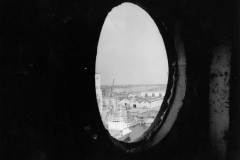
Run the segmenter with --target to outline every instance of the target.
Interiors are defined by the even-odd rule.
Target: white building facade
[[[96,73],[98,74],[95,74],[95,83],[96,93],[97,101],[100,113],[102,114],[103,100],[101,88],[101,79],[100,74]]]

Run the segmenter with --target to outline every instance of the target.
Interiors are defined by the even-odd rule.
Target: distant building
[[[135,95],[130,93],[131,94],[128,94],[129,99],[130,98],[133,98],[137,96]]]
[[[127,135],[127,134],[131,133],[131,129],[130,131],[128,124],[122,121],[108,121],[108,128],[109,132],[113,137],[117,138],[117,139],[122,137],[123,136]]]
[[[123,98],[125,99],[120,100],[118,104],[124,106],[130,105],[130,100],[127,98]]]
[[[112,136],[116,138],[120,138],[125,135],[130,133],[132,131],[129,128],[129,124],[126,110],[120,107],[119,110],[120,111],[114,112],[108,117],[107,122],[107,127],[109,131],[109,132]]]
[[[101,87],[101,79],[100,74],[96,73],[95,76],[95,81],[96,95],[99,109],[100,113],[102,113],[103,101]]]
[[[163,94],[165,93],[158,91],[143,91],[145,92],[141,92],[141,97],[163,97],[164,95]]]
[[[163,101],[163,99],[161,98],[153,98],[155,99],[151,99],[150,102],[150,107],[153,108],[158,108],[159,107],[160,108]]]
[[[114,113],[117,109],[118,100],[114,97],[103,97],[103,106],[108,106],[106,107],[110,108],[114,110]]]
[[[130,108],[150,108],[148,109],[159,107],[159,109],[163,101],[163,99],[159,97],[153,97],[149,98],[141,97],[136,97],[134,98],[125,98],[119,101],[118,104],[124,106],[130,106]]]

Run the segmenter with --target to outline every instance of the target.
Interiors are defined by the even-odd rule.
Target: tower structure
[[[103,107],[103,102],[102,98],[103,100],[102,96],[101,83],[101,75],[98,73],[96,73],[95,76],[95,83],[96,93],[98,105],[100,112],[102,115]]]

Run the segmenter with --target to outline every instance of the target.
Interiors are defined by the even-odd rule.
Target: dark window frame
[[[151,11],[151,7],[146,7],[144,3],[145,2],[137,3],[134,1],[127,1],[134,4],[138,6],[147,12],[153,20],[157,26],[163,39],[163,40],[166,50],[168,60],[169,74],[167,87],[165,96],[164,96],[160,111],[158,113],[154,121],[145,133],[135,142],[128,143],[121,141],[118,140],[111,136],[107,130],[105,129],[106,134],[107,134],[110,139],[111,142],[118,148],[128,153],[136,152],[144,150],[152,146],[154,139],[153,137],[156,137],[157,133],[159,132],[167,117],[170,109],[174,100],[177,82],[178,76],[177,71],[178,73],[177,56],[174,43],[174,34],[167,28],[171,28],[171,27],[165,24],[162,19],[153,13]],[[107,15],[112,9],[113,8],[125,2],[119,2],[114,1],[111,6],[107,6],[107,10],[105,7],[106,14],[105,12],[105,18],[103,15],[102,18],[101,23],[99,23],[100,27],[99,34],[99,36],[104,22]],[[97,39],[96,45],[98,44],[98,40]]]

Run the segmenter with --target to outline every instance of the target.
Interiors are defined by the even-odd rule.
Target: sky
[[[138,6],[131,3],[125,3],[113,8],[108,14],[103,25],[100,35],[97,49],[96,66],[96,73],[100,73],[101,77],[101,85],[111,85],[115,78],[115,85],[138,84],[167,84],[168,78],[168,64],[165,46],[161,35],[154,21],[147,12]]]

